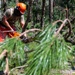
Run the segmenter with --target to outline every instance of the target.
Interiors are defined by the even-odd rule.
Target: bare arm
[[[25,23],[24,22],[20,22],[21,27],[23,28]]]
[[[25,23],[23,14],[20,19],[20,24],[23,29]]]
[[[7,26],[5,27],[8,27],[10,30],[14,31],[10,25],[7,20],[8,19],[5,15],[2,19],[3,24]]]

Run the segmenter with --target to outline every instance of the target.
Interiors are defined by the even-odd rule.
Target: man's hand
[[[15,30],[11,29],[12,32],[15,32],[13,31]]]

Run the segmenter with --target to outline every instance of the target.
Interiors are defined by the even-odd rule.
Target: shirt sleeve
[[[22,23],[26,22],[24,20],[24,16],[23,14],[20,18],[20,22],[24,22]]]
[[[11,9],[7,9],[4,14],[3,16],[6,16],[8,19],[11,15]]]

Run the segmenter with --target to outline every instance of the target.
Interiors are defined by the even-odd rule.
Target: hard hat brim
[[[26,12],[22,12],[20,11],[21,14],[24,14]]]

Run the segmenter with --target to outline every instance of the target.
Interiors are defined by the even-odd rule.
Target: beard
[[[13,15],[16,16],[21,16],[22,15],[18,9],[17,6],[15,9],[14,7],[14,11]]]

